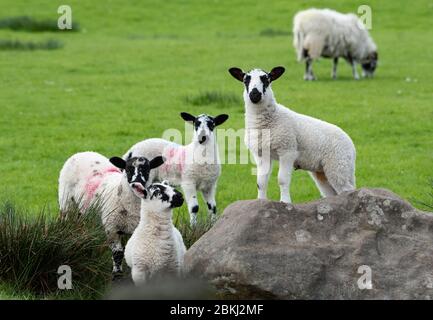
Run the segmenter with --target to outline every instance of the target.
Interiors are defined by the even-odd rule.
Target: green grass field
[[[0,156],[0,197],[33,209],[48,206],[55,215],[57,207],[57,178],[64,161],[74,153],[87,150],[97,151],[107,156],[122,155],[132,144],[145,138],[161,136],[166,128],[185,129],[179,112],[219,114],[228,112],[230,119],[221,127],[239,129],[244,127],[243,102],[209,103],[199,97],[205,92],[220,93],[223,97],[242,96],[242,86],[226,72],[229,67],[236,66],[246,69],[258,67],[268,70],[277,65],[286,66],[286,74],[272,86],[278,101],[296,111],[322,119],[340,126],[352,137],[357,149],[357,186],[388,188],[409,200],[428,201],[429,179],[433,177],[433,4],[430,0],[410,1],[291,1],[282,0],[253,2],[236,0],[130,1],[124,4],[119,1],[92,2],[71,0],[73,21],[80,24],[79,32],[31,32],[0,29],[0,40],[44,42],[52,39],[61,42],[63,46],[52,50],[0,50]],[[345,12],[356,12],[360,4],[370,4],[373,15],[373,28],[370,32],[379,48],[379,66],[374,79],[354,81],[348,64],[340,63],[338,80],[330,80],[331,60],[322,60],[313,65],[319,81],[306,83],[302,80],[304,65],[296,62],[291,33],[293,15],[299,10],[311,7],[328,7]],[[217,201],[220,212],[233,201],[256,197],[255,176],[250,174],[252,165],[224,165],[218,188]],[[38,19],[58,20],[57,8],[64,2],[3,0],[0,4],[0,18],[28,15]],[[317,199],[319,194],[306,172],[295,172],[291,187],[292,200],[296,203]],[[276,201],[279,197],[275,165],[268,196]],[[26,297],[15,293],[0,293],[0,297]]]

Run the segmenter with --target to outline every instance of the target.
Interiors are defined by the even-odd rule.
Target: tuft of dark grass
[[[280,30],[269,28],[268,28],[260,31],[259,35],[263,37],[274,37],[285,36],[289,36],[292,34],[289,32],[284,30]]]
[[[419,200],[415,200],[413,201],[426,209],[426,210],[431,211],[433,212],[433,177],[429,182],[430,190],[427,195],[427,200],[425,201]]]
[[[187,103],[197,106],[209,105],[213,104],[218,105],[224,107],[242,104],[241,100],[237,95],[230,93],[226,93],[219,91],[206,91],[198,94],[192,97],[187,96],[185,99]]]
[[[174,224],[181,234],[183,238],[184,243],[187,249],[188,249],[210,229],[216,223],[216,219],[208,215],[204,217],[198,217],[195,225],[190,225],[189,219],[184,216],[179,214],[175,220]]]
[[[16,31],[41,32],[52,32],[65,31],[58,28],[57,20],[38,20],[34,18],[27,16],[20,16],[16,17],[7,17],[0,20],[0,29],[8,29]],[[72,29],[66,31],[79,31],[79,24],[74,22],[72,25]]]
[[[51,50],[58,49],[64,46],[63,45],[63,44],[57,40],[49,39],[49,40],[41,42],[33,42],[29,41],[25,42],[18,40],[0,40],[0,50],[24,50],[22,51],[31,50]]]
[[[19,209],[8,201],[0,205],[0,282],[11,288],[16,292],[21,291],[33,294],[37,297],[52,297],[90,299],[102,297],[111,279],[111,256],[106,244],[106,238],[103,226],[100,221],[100,213],[97,207],[91,208],[82,215],[77,208],[70,208],[65,219],[53,218],[45,209],[38,213],[32,213]],[[60,290],[57,285],[58,279],[58,268],[63,265],[68,265],[72,271],[72,290]]]

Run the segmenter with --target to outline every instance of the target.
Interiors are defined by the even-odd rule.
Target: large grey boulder
[[[419,211],[393,193],[380,189],[360,189],[355,191],[305,204],[293,205],[264,200],[238,201],[227,207],[219,221],[186,252],[185,265],[187,273],[209,280],[217,289],[220,297],[231,298],[318,299],[433,299],[433,214]]]

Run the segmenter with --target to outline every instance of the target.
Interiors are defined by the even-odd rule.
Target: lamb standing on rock
[[[194,125],[194,135],[193,140],[189,145],[183,146],[163,139],[155,138],[142,141],[136,144],[129,149],[123,157],[126,160],[132,157],[142,156],[150,158],[162,154],[165,160],[165,164],[150,174],[150,181],[158,181],[167,180],[174,185],[181,186],[184,192],[190,215],[191,224],[196,223],[196,216],[199,209],[197,195],[197,190],[201,191],[208,207],[209,214],[216,215],[216,202],[215,198],[217,185],[217,181],[220,175],[221,168],[217,142],[214,128],[223,123],[228,119],[228,115],[223,114],[213,117],[203,114],[196,117],[183,111],[181,115],[184,120]]]
[[[363,76],[373,76],[377,63],[378,57],[376,44],[369,35],[368,31],[355,14],[344,14],[328,9],[313,9],[298,12],[293,19],[293,44],[297,52],[298,62],[305,59],[306,65],[304,80],[316,80],[312,70],[312,62],[320,57],[333,58],[333,63],[332,78],[336,78],[336,72],[339,57],[343,57],[352,67],[352,71],[354,79],[360,79],[356,69],[356,63],[360,63],[363,71]]]
[[[122,265],[124,250],[121,240],[122,234],[132,234],[139,222],[140,216],[140,200],[137,196],[141,196],[149,184],[149,172],[163,163],[162,156],[155,157],[150,161],[143,157],[134,157],[126,161],[118,157],[109,159],[95,152],[81,152],[73,155],[66,161],[60,173],[59,182],[59,202],[61,214],[66,215],[69,207],[75,204],[84,212],[88,207],[96,204],[101,206],[102,222],[106,231],[113,258],[113,273],[122,272]]]
[[[136,285],[140,285],[153,278],[160,276],[175,275],[180,276],[183,266],[183,259],[186,249],[181,234],[174,226],[172,222],[172,209],[183,205],[183,198],[181,193],[169,186],[167,182],[152,184],[140,197],[142,198],[141,203],[140,222],[128,242],[125,249],[125,259],[131,270],[132,279]]]
[[[244,83],[245,119],[245,144],[254,156],[257,166],[257,176],[258,198],[266,199],[268,181],[272,166],[272,160],[279,160],[278,180],[280,187],[280,199],[284,202],[291,202],[289,190],[292,168],[308,170],[315,182],[323,197],[337,194],[355,189],[355,148],[351,139],[345,132],[335,125],[295,112],[277,103],[271,88],[271,82],[279,78],[286,70],[282,67],[275,67],[270,73],[257,69],[245,73],[239,68],[228,69],[233,77]]]

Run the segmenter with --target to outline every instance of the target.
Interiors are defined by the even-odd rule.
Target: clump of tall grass
[[[67,219],[53,218],[46,210],[36,213],[22,210],[10,203],[6,202],[0,205],[0,281],[15,291],[27,292],[39,297],[97,298],[102,297],[111,279],[111,268],[112,264],[110,251],[107,247],[104,229],[100,221],[100,214],[98,208],[90,208],[85,214],[81,214],[77,208],[70,208],[67,214]],[[58,285],[58,268],[63,265],[68,265],[72,271],[72,290],[59,290]]]
[[[241,99],[236,95],[232,93],[226,93],[219,91],[205,91],[191,97],[187,96],[185,99],[187,103],[198,106],[209,105],[213,104],[218,105],[223,107],[228,106],[238,105],[242,103]]]
[[[38,42],[27,41],[13,40],[0,40],[0,50],[25,50],[23,51],[30,50],[52,50],[62,48],[63,44],[57,40],[49,39],[49,40]]]
[[[174,224],[181,234],[183,238],[184,243],[187,249],[188,249],[210,229],[215,223],[216,219],[208,215],[204,217],[197,217],[197,221],[195,225],[190,225],[189,218],[186,218],[186,216],[179,213],[174,220]]]
[[[38,20],[32,17],[26,16],[19,16],[15,17],[7,17],[0,20],[0,29],[8,29],[16,31],[41,32],[52,32],[65,31],[60,29],[59,29],[57,24],[57,20]],[[72,26],[72,29],[67,31],[79,31],[79,25],[74,22]]]

